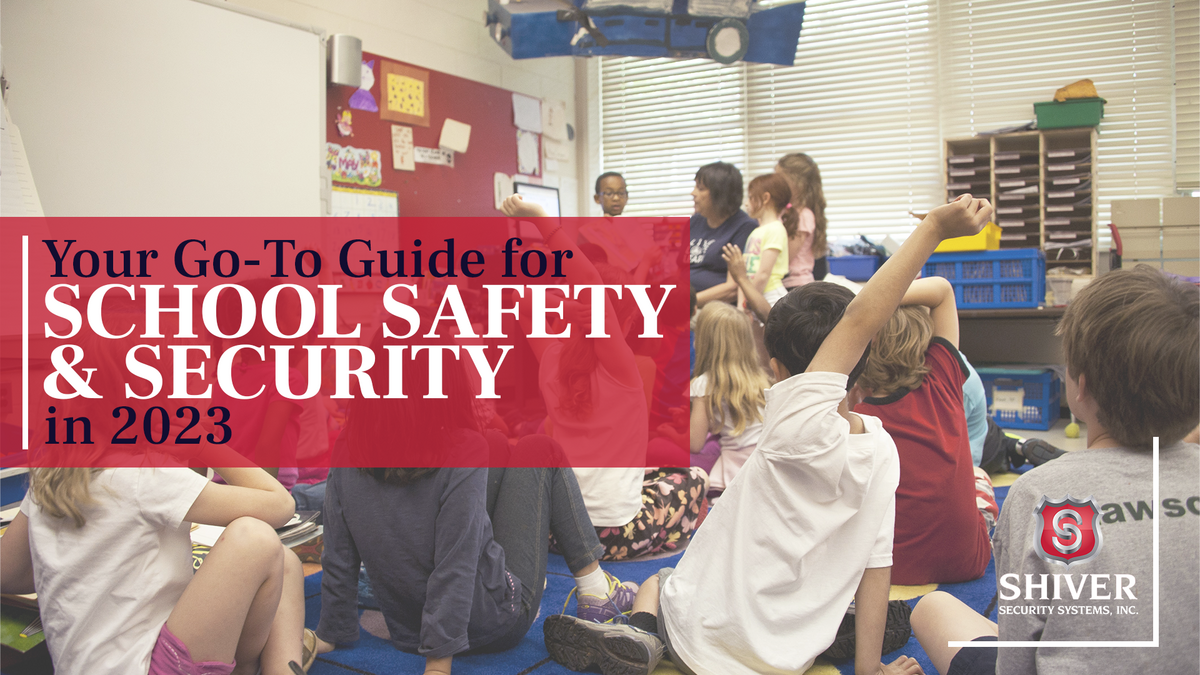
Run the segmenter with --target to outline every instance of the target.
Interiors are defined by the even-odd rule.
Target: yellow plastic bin
[[[934,251],[939,253],[992,250],[999,250],[1001,232],[1001,228],[994,223],[989,222],[980,232],[974,235],[944,240]]]

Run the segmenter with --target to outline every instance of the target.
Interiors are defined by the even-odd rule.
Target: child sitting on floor
[[[321,651],[359,639],[358,603],[360,563],[364,563],[394,646],[426,657],[426,673],[449,673],[455,654],[507,650],[519,643],[537,617],[545,584],[549,535],[553,532],[578,587],[577,615],[588,621],[609,621],[630,609],[637,585],[623,584],[600,568],[598,560],[604,551],[591,524],[572,470],[553,460],[562,451],[548,436],[526,435],[511,452],[506,438],[492,430],[485,439],[473,405],[474,393],[464,370],[453,360],[442,364],[442,398],[358,398],[352,403],[326,484],[321,615],[317,630]],[[416,391],[428,380],[430,367],[424,360],[406,364],[403,373],[405,391]],[[443,468],[343,468],[370,465],[381,455],[394,465]],[[381,330],[371,346],[375,354],[401,342],[384,338]],[[388,379],[388,365],[377,362],[371,374],[374,382]]]
[[[0,540],[0,593],[37,593],[47,642],[57,673],[148,673],[152,675],[255,675],[291,675],[315,659],[315,636],[304,631],[303,571],[297,556],[282,546],[275,530],[295,513],[292,498],[279,482],[228,448],[211,442],[228,432],[198,424],[196,445],[150,444],[151,432],[167,437],[172,430],[152,427],[154,406],[175,407],[165,392],[150,397],[146,381],[123,376],[125,358],[144,338],[101,339],[90,334],[83,338],[84,367],[96,368],[88,384],[103,398],[66,401],[67,414],[87,414],[97,425],[94,463],[126,468],[80,468],[77,455],[67,467],[48,466],[30,469],[31,485],[18,514]],[[107,412],[121,403],[147,421],[142,441],[126,445],[100,445],[117,430]],[[198,570],[193,571],[191,523],[226,527]],[[213,468],[228,484],[215,484],[187,467],[187,463]],[[44,446],[45,458],[53,463],[60,446]],[[105,318],[110,327],[121,320],[109,305]],[[160,376],[168,371],[168,354],[157,365]]]
[[[859,381],[869,396],[854,410],[878,417],[898,447],[902,477],[896,496],[896,519],[892,582],[905,585],[962,582],[982,577],[992,554],[988,532],[998,512],[987,473],[973,465],[963,404],[963,386],[968,374],[957,353],[958,319],[953,286],[941,276],[913,281],[899,309],[875,338],[872,357]]]
[[[888,603],[895,494],[900,472],[895,446],[877,419],[849,412],[863,394],[854,384],[865,363],[869,342],[893,314],[911,280],[941,240],[978,232],[992,213],[989,203],[966,196],[932,211],[896,254],[875,274],[858,298],[834,284],[814,283],[793,291],[773,307],[766,326],[766,342],[778,382],[767,393],[763,435],[759,444],[689,546],[675,570],[664,570],[641,585],[628,626],[588,625],[565,616],[550,616],[545,623],[546,644],[552,659],[578,671],[596,665],[607,675],[653,672],[665,650],[683,673],[803,673],[832,642],[852,597],[856,603],[856,673],[920,673],[917,663],[905,656],[886,666],[880,662]]]
[[[999,599],[998,626],[946,593],[932,593],[921,600],[912,616],[913,630],[938,671],[946,675],[1093,673],[1194,673],[1200,658],[1200,594],[1195,583],[1200,574],[1195,548],[1200,535],[1196,495],[1200,492],[1200,446],[1184,438],[1200,419],[1200,295],[1196,287],[1144,265],[1131,270],[1115,270],[1096,279],[1071,301],[1059,326],[1067,369],[1064,398],[1087,429],[1087,447],[1026,472],[1011,486],[994,538]],[[1099,646],[1053,648],[1057,641],[1156,641],[1155,647],[1103,648]],[[1005,641],[1042,641],[1040,647],[949,647],[948,641],[987,642],[998,639]],[[1069,497],[1084,504],[1051,519],[1042,512]],[[1160,447],[1156,481],[1151,453],[1155,436]],[[1157,485],[1162,504],[1153,502]]]
[[[700,312],[696,327],[697,361],[690,393],[691,401],[690,448],[693,453],[701,452],[709,432],[719,434],[720,455],[710,471],[710,489],[725,490],[757,444],[762,431],[763,408],[765,404],[764,392],[771,384],[759,363],[750,327],[744,315],[735,308],[725,303],[710,303]]]

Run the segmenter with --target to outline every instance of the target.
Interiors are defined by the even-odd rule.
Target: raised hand
[[[522,196],[514,194],[505,199],[501,207],[501,211],[506,215],[512,217],[527,217],[532,218],[549,217],[544,208],[537,204],[530,202],[525,202]]]
[[[934,224],[941,239],[946,239],[977,234],[991,218],[993,210],[989,201],[985,199],[976,199],[967,194],[963,194],[950,203],[939,206],[930,211],[924,219]]]
[[[727,265],[727,270],[734,280],[738,282],[748,279],[744,257],[739,247],[734,244],[730,243],[724,246],[722,250],[722,257],[725,261]]]

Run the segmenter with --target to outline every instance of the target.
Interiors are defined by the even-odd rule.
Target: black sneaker
[[[1028,439],[1018,444],[1018,450],[1029,463],[1035,467],[1066,454],[1066,451],[1056,447],[1043,440],[1034,438]]]
[[[547,617],[544,626],[544,640],[551,659],[573,671],[583,671],[591,667],[598,667],[603,675],[650,675],[663,657],[664,645],[657,636],[628,625],[595,623],[562,614]]]
[[[888,604],[884,638],[881,653],[885,655],[901,648],[908,642],[911,636],[911,608],[906,602],[899,600],[891,600]],[[854,658],[856,645],[855,632],[855,614],[849,611],[843,618],[834,642],[822,655],[833,663],[842,663]]]

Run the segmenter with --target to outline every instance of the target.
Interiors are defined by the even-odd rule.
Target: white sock
[[[601,597],[607,597],[609,586],[607,578],[603,570],[599,567],[591,573],[581,576],[576,576],[575,580],[577,587],[579,593]]]

